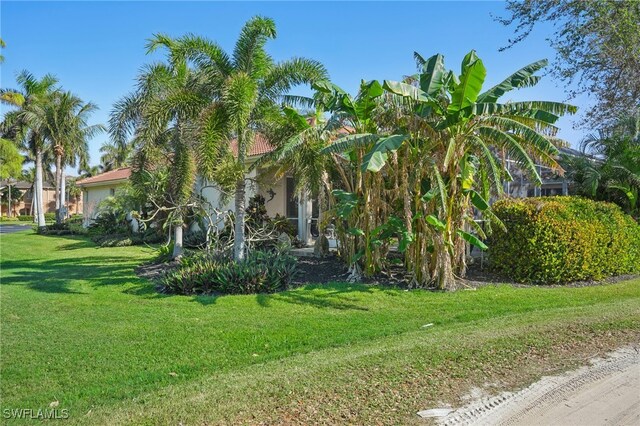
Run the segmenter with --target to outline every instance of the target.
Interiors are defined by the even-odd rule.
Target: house
[[[265,169],[258,168],[250,171],[247,175],[248,182],[246,194],[246,201],[257,194],[263,195],[267,214],[271,217],[278,215],[286,218],[296,227],[299,239],[310,244],[313,236],[317,236],[318,212],[318,202],[306,194],[295,191],[295,180],[291,177],[277,179]],[[214,206],[223,211],[234,210],[234,199],[231,195],[224,204],[222,194],[218,188],[199,179],[195,190]],[[258,134],[247,156],[247,165],[251,165],[259,158],[275,149],[262,135]],[[233,141],[230,147],[233,154],[237,153],[237,143]]]
[[[537,171],[541,178],[542,182],[542,186],[536,186],[518,164],[513,160],[507,157],[505,161],[513,180],[509,182],[505,182],[504,192],[512,197],[521,198],[543,196],[569,195],[572,191],[573,183],[565,177],[557,174],[548,167],[536,164]],[[561,156],[576,157],[583,157],[585,154],[579,151],[565,147],[560,147],[559,149]]]
[[[294,180],[290,176],[276,180],[263,169],[253,170],[247,174],[248,183],[246,194],[246,200],[258,194],[262,195],[266,201],[265,205],[269,216],[274,217],[278,215],[285,217],[298,229],[298,236],[301,240],[310,242],[312,235],[316,235],[318,215],[317,203],[305,195],[296,193]],[[100,202],[115,194],[117,188],[126,183],[131,175],[131,168],[127,167],[107,172],[75,182],[83,191],[83,204],[84,223],[87,227],[96,216]],[[202,179],[198,179],[194,190],[219,211],[234,211],[234,199],[231,195],[225,200],[221,191],[215,185],[211,185]],[[265,138],[258,135],[248,154],[247,162],[249,166],[263,155],[274,150]],[[237,146],[232,143],[231,148],[232,152],[237,152]]]
[[[84,225],[88,226],[91,222],[97,216],[99,204],[108,197],[115,195],[116,189],[128,182],[131,175],[131,167],[121,168],[76,181],[76,185],[82,189],[82,198]]]
[[[24,215],[35,215],[34,209],[33,196],[34,190],[32,182],[22,181],[14,181],[10,183],[12,187],[20,191],[21,196],[12,200],[12,205],[11,216]],[[55,186],[49,182],[44,181],[43,184],[43,201],[44,213],[55,213]],[[82,208],[82,199],[77,200],[67,195],[66,199],[67,211],[71,214],[81,213]],[[9,182],[3,179],[0,183],[1,191],[4,193],[8,188]],[[4,216],[8,210],[7,202],[3,196],[2,213]]]

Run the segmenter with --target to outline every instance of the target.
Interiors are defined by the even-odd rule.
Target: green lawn
[[[306,422],[405,423],[415,419],[415,412],[443,400],[450,400],[473,384],[494,383],[498,387],[518,386],[549,370],[568,367],[585,356],[637,340],[640,332],[640,279],[611,285],[583,288],[517,288],[498,286],[453,293],[436,293],[344,284],[308,287],[274,295],[210,297],[163,296],[156,293],[152,284],[135,276],[134,267],[154,255],[148,248],[98,248],[83,238],[39,236],[27,231],[0,236],[1,408],[46,408],[54,400],[71,415],[67,423],[203,424],[281,422]]]

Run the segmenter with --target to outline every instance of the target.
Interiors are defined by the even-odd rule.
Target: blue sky
[[[473,48],[483,60],[488,71],[486,86],[494,84],[522,66],[542,58],[553,60],[554,53],[546,40],[553,29],[547,25],[540,27],[524,42],[505,52],[498,52],[512,34],[512,30],[494,21],[491,15],[505,15],[503,2],[150,2],[15,2],[3,0],[0,6],[0,34],[8,46],[2,51],[6,61],[0,66],[0,83],[2,87],[15,87],[15,75],[25,68],[39,77],[46,73],[56,74],[64,88],[101,107],[93,117],[93,123],[106,123],[113,103],[133,88],[134,80],[142,65],[161,58],[160,54],[146,55],[145,42],[152,34],[160,32],[175,36],[191,32],[216,40],[223,48],[231,50],[243,23],[252,16],[259,14],[274,18],[279,36],[267,46],[276,61],[301,55],[318,60],[327,67],[333,82],[351,92],[355,92],[361,79],[398,79],[415,71],[413,52],[417,51],[426,57],[436,53],[444,53],[447,68],[458,70],[463,55]],[[510,94],[504,99],[521,100],[525,99],[566,101],[566,95],[557,82],[547,75],[538,86]],[[585,131],[573,129],[574,117],[560,120],[560,136],[577,146]],[[104,134],[91,141],[91,163],[99,163],[99,147],[109,136]],[[586,105],[586,99],[573,100],[577,106]]]

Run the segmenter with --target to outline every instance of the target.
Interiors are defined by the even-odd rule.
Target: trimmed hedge
[[[554,284],[593,279],[598,280],[607,276],[640,272],[640,225],[627,215],[615,204],[590,200],[577,197],[544,197],[521,199],[507,199],[496,202],[492,207],[494,212],[505,224],[508,232],[496,228],[488,241],[490,264],[493,269],[506,275],[515,281],[539,284]]]
[[[46,223],[47,222],[51,222],[56,220],[56,218],[55,213],[45,213],[44,215]],[[32,215],[21,215],[17,217],[19,221],[34,221],[34,216]]]

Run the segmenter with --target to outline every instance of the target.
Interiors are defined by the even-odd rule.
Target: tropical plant
[[[95,176],[101,173],[102,173],[102,169],[99,165],[93,166],[91,166],[87,164],[84,165],[79,168],[79,177],[84,179],[90,177]]]
[[[480,212],[485,220],[497,222],[489,206],[490,198],[501,195],[503,182],[511,178],[505,165],[506,156],[514,160],[539,184],[540,179],[533,160],[561,171],[556,159],[558,152],[552,141],[557,129],[553,124],[561,114],[576,112],[576,108],[562,103],[540,101],[499,103],[498,99],[508,91],[537,84],[540,77],[534,74],[548,63],[543,60],[526,66],[489,90],[482,92],[486,71],[482,62],[472,50],[463,60],[460,75],[445,69],[443,55],[436,55],[428,59],[415,54],[420,72],[402,81],[363,82],[359,94],[354,98],[329,82],[316,84],[319,103],[332,113],[332,118],[321,128],[300,122],[301,131],[273,156],[295,160],[293,152],[311,148],[300,170],[318,169],[320,173],[333,173],[340,177],[332,190],[333,206],[329,213],[334,217],[341,237],[341,252],[355,273],[361,265],[366,276],[382,270],[392,243],[396,241],[416,286],[434,285],[438,288],[452,288],[456,278],[465,276],[467,246],[471,244],[483,249],[485,233],[474,220],[474,213]],[[318,160],[317,152],[330,154],[330,161]],[[316,141],[322,148],[312,148],[311,140]],[[348,135],[336,138],[340,132]]]
[[[601,129],[595,134],[590,135],[582,141],[581,146],[584,156],[563,156],[563,164],[574,183],[573,192],[593,199],[614,202],[619,205],[628,213],[637,218],[640,216],[640,111],[620,119],[610,127]]]
[[[199,75],[192,70],[186,61],[177,59],[174,54],[171,43],[166,43],[169,52],[167,62],[155,64],[146,68],[139,79],[140,83],[136,92],[117,103],[111,117],[110,130],[116,146],[123,151],[126,141],[126,136],[133,133],[136,146],[133,182],[138,183],[142,179],[141,175],[163,166],[152,161],[149,154],[162,152],[169,174],[166,189],[160,200],[151,200],[158,209],[168,213],[167,223],[173,228],[174,235],[173,258],[182,255],[183,245],[182,237],[187,209],[194,207],[192,194],[197,171],[195,159],[196,141],[194,127],[200,113],[208,102],[206,87],[201,84]],[[154,50],[160,45],[152,40],[149,44],[149,52]]]
[[[21,174],[24,158],[20,153],[18,148],[15,143],[9,140],[0,138],[0,179],[16,178],[20,176]]]
[[[48,149],[45,137],[46,131],[42,114],[43,107],[49,102],[56,89],[57,79],[51,75],[45,75],[42,79],[38,79],[27,71],[23,71],[15,78],[21,90],[0,89],[0,101],[18,108],[5,114],[2,126],[3,134],[8,138],[19,142],[22,149],[28,152],[35,162],[35,194],[37,210],[37,218],[38,228],[46,227],[43,204],[43,159]]]
[[[133,149],[133,144],[129,143],[119,144],[112,142],[104,142],[100,148],[100,154],[101,152],[100,162],[101,168],[104,172],[124,167],[129,166],[129,162]]]
[[[327,78],[326,69],[318,62],[302,58],[298,58],[276,63],[265,49],[266,42],[276,36],[275,23],[270,19],[258,16],[251,19],[244,26],[231,54],[226,53],[217,43],[200,37],[189,35],[174,40],[160,34],[152,40],[152,48],[166,46],[172,53],[174,62],[185,60],[194,64],[197,73],[205,87],[208,103],[198,118],[198,154],[197,159],[203,178],[218,183],[225,191],[234,193],[235,203],[235,226],[234,253],[237,260],[244,259],[246,249],[244,228],[247,158],[257,134],[267,135],[272,124],[281,122],[281,103],[296,104],[311,103],[310,99],[288,94],[292,87],[302,84],[308,84]]]
[[[61,223],[64,218],[61,211],[64,206],[64,202],[66,191],[65,167],[88,163],[88,140],[98,133],[105,130],[103,125],[89,125],[88,120],[91,113],[97,110],[97,106],[91,103],[84,103],[81,99],[69,92],[56,92],[38,113],[43,120],[44,136],[51,146],[55,159],[55,186],[56,222]]]

